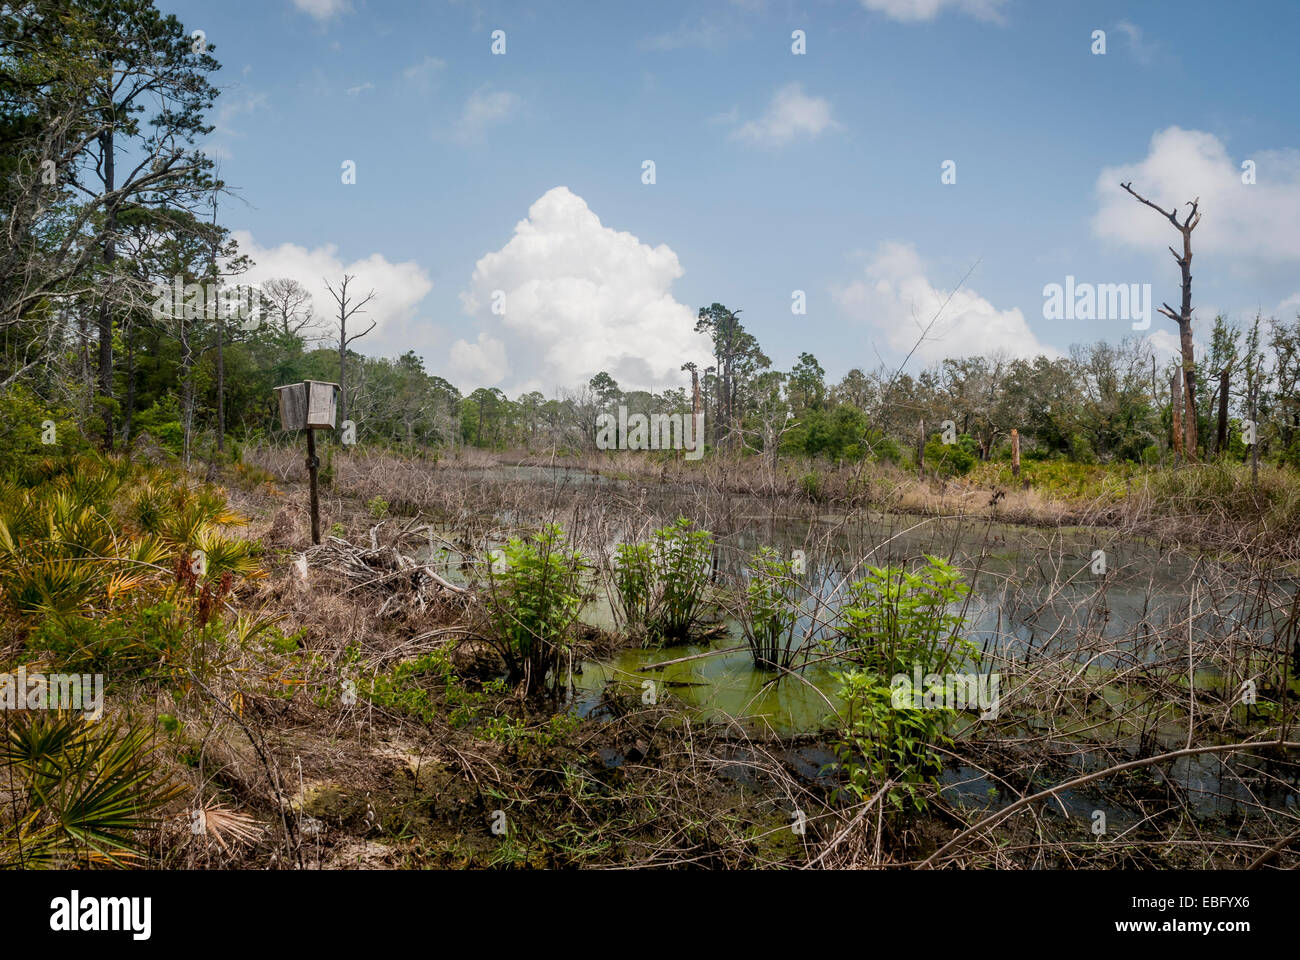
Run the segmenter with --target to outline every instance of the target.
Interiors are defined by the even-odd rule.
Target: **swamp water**
[[[816,616],[802,615],[795,629],[796,642],[816,643],[846,588],[871,566],[912,565],[928,554],[946,559],[961,571],[970,593],[963,610],[967,636],[1003,671],[1044,658],[1073,660],[1081,670],[1106,671],[1187,654],[1188,629],[1170,629],[1191,617],[1191,641],[1197,645],[1214,640],[1229,624],[1247,618],[1252,579],[1189,552],[1119,537],[1110,529],[1044,529],[1015,526],[972,517],[932,518],[864,510],[840,513],[773,505],[757,499],[713,494],[726,504],[699,523],[715,535],[714,584],[743,587],[746,560],[761,547],[773,547],[785,559],[804,551],[809,612],[824,602]],[[792,675],[755,667],[738,623],[725,620],[726,632],[704,643],[620,650],[609,657],[572,664],[571,708],[580,715],[600,718],[605,688],[613,682],[638,695],[654,680],[656,697],[679,702],[693,721],[735,723],[751,734],[820,735],[835,730],[840,703],[833,665],[795,658]],[[668,524],[679,512],[699,516],[672,486],[646,486],[579,471],[520,466],[484,471],[515,483],[522,482],[579,497],[606,497],[637,506],[638,526],[616,530],[606,549],[645,532],[647,513]],[[1235,777],[1220,777],[1220,761],[1213,755],[1179,761],[1170,772],[1200,815],[1222,812],[1224,803],[1251,798]],[[958,766],[945,770],[946,792],[981,806],[990,802],[988,779],[979,770]],[[833,758],[824,746],[790,748],[788,760],[815,778]],[[581,614],[581,621],[612,631],[617,626],[610,602],[603,592]],[[1260,787],[1253,798],[1295,807],[1295,790],[1274,784]],[[1159,742],[1174,749],[1186,729],[1173,722],[1157,731]],[[1063,806],[1086,817],[1091,802],[1062,793]],[[1218,677],[1213,667],[1194,666],[1198,686]],[[1269,587],[1285,599],[1294,591],[1294,583],[1276,579]],[[504,524],[527,524],[529,519],[513,511],[495,519]],[[1257,636],[1272,637],[1267,625],[1258,625]],[[1101,695],[1112,698],[1118,691],[1103,687]],[[677,660],[647,672],[639,668]],[[1080,773],[1092,765],[1081,759]]]

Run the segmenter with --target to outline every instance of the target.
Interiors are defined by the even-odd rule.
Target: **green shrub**
[[[1073,434],[1070,441],[1071,457],[1075,462],[1083,464],[1095,464],[1099,461],[1091,442],[1087,436],[1079,433]]]
[[[799,480],[799,487],[801,491],[810,501],[817,502],[823,499],[824,491],[823,477],[815,470],[802,475]]]
[[[614,590],[613,596],[625,625],[629,627],[644,626],[650,622],[656,597],[656,573],[654,563],[653,547],[651,543],[626,543],[616,546],[613,571]]]
[[[648,543],[620,545],[616,553],[614,567],[614,593],[628,628],[643,629],[648,639],[669,643],[686,641],[695,633],[703,617],[712,561],[713,537],[708,531],[695,529],[693,522],[684,517],[655,531]]]
[[[891,437],[878,430],[873,430],[868,433],[867,441],[876,460],[896,464],[900,464],[903,458],[903,451],[899,444]]]
[[[436,703],[431,694],[431,681],[437,679],[448,685],[455,680],[446,650],[439,648],[427,654],[395,664],[390,670],[376,674],[371,682],[362,688],[363,694],[378,707],[431,723],[439,714]]]
[[[653,535],[657,596],[654,613],[650,625],[652,635],[667,642],[682,642],[690,638],[702,620],[707,589],[711,574],[713,539],[711,532],[696,529],[692,521],[680,517],[676,522],[658,530]]]
[[[568,647],[568,633],[581,608],[581,579],[587,565],[580,554],[570,549],[562,529],[553,524],[545,526],[531,542],[512,538],[504,549],[504,564],[497,564],[494,557],[487,558],[489,589],[485,604],[489,637],[506,662],[510,682],[523,684],[526,694],[538,693],[547,687],[559,689],[559,662]]]
[[[187,643],[191,626],[184,612],[169,601],[137,606],[127,605],[113,610],[110,615],[82,616],[71,612],[43,618],[28,640],[29,650],[50,653],[59,667],[81,672],[97,672],[110,674],[112,679],[139,674],[179,660]],[[211,623],[198,630],[216,631],[216,623]]]
[[[176,397],[169,395],[153,403],[149,408],[136,414],[133,418],[133,431],[136,437],[147,433],[152,440],[165,450],[178,457],[183,453],[184,439],[184,429],[181,419],[178,401]]]
[[[795,651],[794,632],[800,609],[796,595],[799,585],[794,575],[792,562],[785,560],[772,548],[764,547],[749,560],[749,575],[739,620],[755,666],[761,669],[772,669],[789,666]]]
[[[924,809],[924,798],[917,788],[926,782],[935,783],[942,770],[941,756],[933,747],[952,743],[947,731],[955,717],[954,710],[899,706],[894,699],[894,677],[944,673],[966,667],[977,657],[977,648],[959,635],[966,625],[962,616],[949,610],[969,593],[957,569],[941,559],[927,555],[927,565],[916,574],[897,567],[870,567],[865,578],[850,585],[842,612],[844,655],[852,666],[835,674],[849,715],[837,751],[847,793],[862,801],[891,781],[895,784],[888,792],[889,801],[901,811],[909,801],[915,809]]]
[[[57,458],[86,452],[90,447],[69,411],[45,403],[33,392],[21,385],[14,385],[0,392],[0,469],[7,473],[20,469],[33,459]],[[52,438],[53,443],[45,443]]]
[[[938,476],[946,478],[966,475],[978,461],[977,447],[970,436],[963,434],[953,444],[945,444],[936,436],[927,441],[925,448],[925,466]]]

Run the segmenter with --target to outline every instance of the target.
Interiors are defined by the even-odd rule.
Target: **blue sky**
[[[603,367],[627,386],[679,385],[678,366],[702,348],[690,330],[696,309],[717,300],[737,309],[780,369],[811,350],[833,378],[907,354],[922,323],[948,302],[917,360],[998,350],[1020,355],[1133,334],[1128,319],[1044,320],[1044,285],[1063,282],[1150,283],[1155,301],[1177,302],[1178,271],[1165,246],[1179,241],[1172,227],[1118,189],[1120,178],[1166,206],[1200,196],[1204,221],[1195,234],[1194,295],[1202,325],[1221,310],[1243,323],[1257,310],[1289,317],[1300,309],[1300,164],[1294,48],[1298,3],[1077,3],[1046,0],[843,0],[839,2],[589,3],[398,2],[323,0],[206,3],[159,0],[190,29],[202,29],[223,67],[210,149],[241,199],[224,203],[222,218],[259,263],[251,279],[290,274],[314,291],[319,312],[329,309],[321,278],[347,270],[378,292],[371,316],[381,324],[357,349],[388,356],[411,348],[460,388],[570,389]],[[1157,314],[1146,332],[1162,350],[1173,346],[1172,324]],[[792,291],[806,292],[807,314],[791,313]],[[791,31],[806,31],[806,54],[793,54]],[[491,53],[493,30],[505,30],[506,54]],[[1094,30],[1106,31],[1106,54],[1092,54]],[[356,162],[356,183],[341,183],[343,161]],[[956,183],[940,182],[943,162],[955,162]],[[1255,183],[1240,182],[1244,160],[1255,162]],[[655,183],[643,183],[643,161],[655,162]]]

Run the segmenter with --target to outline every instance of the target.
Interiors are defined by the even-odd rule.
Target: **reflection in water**
[[[1185,618],[1196,578],[1193,559],[1184,554],[1172,556],[1143,543],[1118,541],[1112,531],[1039,530],[966,519],[938,519],[864,513],[803,518],[758,515],[739,518],[732,530],[718,532],[714,579],[722,583],[743,583],[746,559],[763,546],[772,546],[787,557],[801,549],[808,559],[802,582],[810,595],[806,606],[821,613],[801,618],[795,635],[827,638],[828,611],[836,610],[848,583],[861,577],[869,565],[914,565],[928,553],[944,557],[961,569],[971,589],[965,608],[967,635],[985,654],[985,664],[1020,664],[1041,656],[1070,657],[1085,637],[1089,638],[1088,666],[1103,670],[1186,651],[1186,631],[1168,642],[1151,640],[1163,627]],[[638,688],[648,677],[709,720],[733,716],[783,734],[825,729],[840,706],[832,666],[820,662],[790,675],[756,669],[747,650],[688,660],[651,672],[637,672],[638,667],[744,644],[738,625],[730,622],[727,634],[706,645],[624,650],[607,660],[585,663],[575,681],[578,709],[586,714],[596,706],[607,683],[618,680]],[[1218,609],[1194,620],[1193,637],[1204,640],[1235,614],[1231,609]],[[584,610],[583,620],[608,628],[615,626],[607,598]],[[1204,612],[1213,600],[1203,591],[1196,606]],[[1100,640],[1105,650],[1094,654]]]
[[[968,637],[983,651],[984,667],[1007,675],[1055,660],[1070,663],[1067,673],[1124,670],[1158,661],[1186,663],[1189,640],[1199,651],[1227,642],[1272,649],[1284,630],[1295,582],[1281,571],[1240,570],[1224,562],[1152,543],[1121,539],[1113,529],[1021,528],[974,517],[934,518],[866,512],[830,513],[720,494],[703,487],[646,485],[574,470],[524,467],[483,472],[485,482],[522,482],[545,491],[550,512],[543,516],[522,496],[493,515],[494,524],[528,526],[556,519],[585,535],[584,550],[608,558],[618,542],[640,539],[685,513],[717,536],[713,575],[720,586],[743,584],[746,559],[765,545],[788,557],[802,550],[810,609],[820,601],[822,628],[849,583],[871,566],[917,564],[926,553],[946,559],[962,571],[971,590],[964,609]],[[620,651],[607,659],[575,665],[573,708],[581,714],[600,717],[602,694],[612,682],[639,696],[650,679],[660,701],[670,697],[700,719],[738,722],[752,733],[815,734],[837,728],[834,667],[819,661],[787,675],[756,669],[746,649],[717,653],[744,643],[734,621],[723,636],[704,644]],[[1237,777],[1223,777],[1219,758],[1209,755],[1183,759],[1169,769],[1168,781],[1202,816],[1266,799],[1296,810],[1294,788],[1272,776],[1247,788]],[[955,764],[944,773],[945,795],[973,805],[998,805],[997,791],[980,770]],[[1050,728],[1053,736],[1090,738],[1098,726],[1092,715],[1058,717],[1059,725],[1031,712],[1000,733],[1033,737]],[[1149,693],[1109,681],[1095,690],[1100,715],[1113,718]],[[790,745],[785,754],[811,778],[832,760],[823,743]],[[1152,731],[1160,742],[1177,746],[1186,735],[1186,719],[1174,712],[1157,711]],[[583,611],[583,621],[609,629],[616,627],[608,599],[602,596]],[[429,558],[448,561],[447,576],[464,583],[467,573],[457,552],[432,543]],[[1068,791],[1057,798],[1071,816],[1087,820],[1095,801]],[[1217,682],[1217,668],[1198,659],[1192,666],[1198,688]],[[1107,758],[1079,751],[1079,773]],[[804,616],[795,634],[819,636],[813,618]],[[1124,812],[1112,808],[1112,831],[1125,827]],[[1136,749],[1135,739],[1108,723],[1126,742],[1115,747]],[[671,660],[679,661],[646,673],[637,668]]]

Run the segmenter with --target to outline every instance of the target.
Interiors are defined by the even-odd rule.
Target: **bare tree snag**
[[[354,315],[364,312],[363,308],[377,295],[373,288],[368,294],[359,300],[355,300],[348,292],[349,283],[354,279],[353,275],[344,274],[337,292],[326,280],[326,288],[335,300],[338,310],[337,314],[339,363],[340,367],[339,380],[339,402],[338,425],[336,429],[336,439],[342,436],[343,425],[348,413],[347,399],[346,362],[347,351],[350,343],[364,336],[373,330],[376,325],[374,321],[363,331],[349,335],[347,331],[347,323]]]
[[[1012,473],[1013,477],[1019,477],[1021,470],[1020,445],[1020,439],[1018,429],[1013,428],[1010,433],[1012,458]]]
[[[695,363],[689,363],[687,366],[690,370],[692,382],[692,415],[697,418],[701,411],[701,401],[698,372]]]
[[[694,363],[689,364],[692,381],[692,432],[697,449],[703,449],[704,439],[704,431],[701,427],[700,413],[702,409],[702,405],[699,382],[698,369]]]
[[[1183,435],[1185,457],[1195,461],[1197,451],[1196,372],[1192,329],[1191,274],[1190,270],[1192,261],[1191,234],[1201,220],[1198,197],[1186,205],[1191,208],[1181,224],[1178,219],[1176,209],[1167,211],[1143,197],[1131,188],[1131,182],[1120,184],[1123,189],[1139,201],[1160,213],[1181,233],[1183,240],[1183,251],[1181,255],[1172,247],[1168,248],[1181,269],[1181,308],[1177,313],[1165,302],[1158,311],[1178,323],[1186,401],[1182,405],[1186,412]]]

